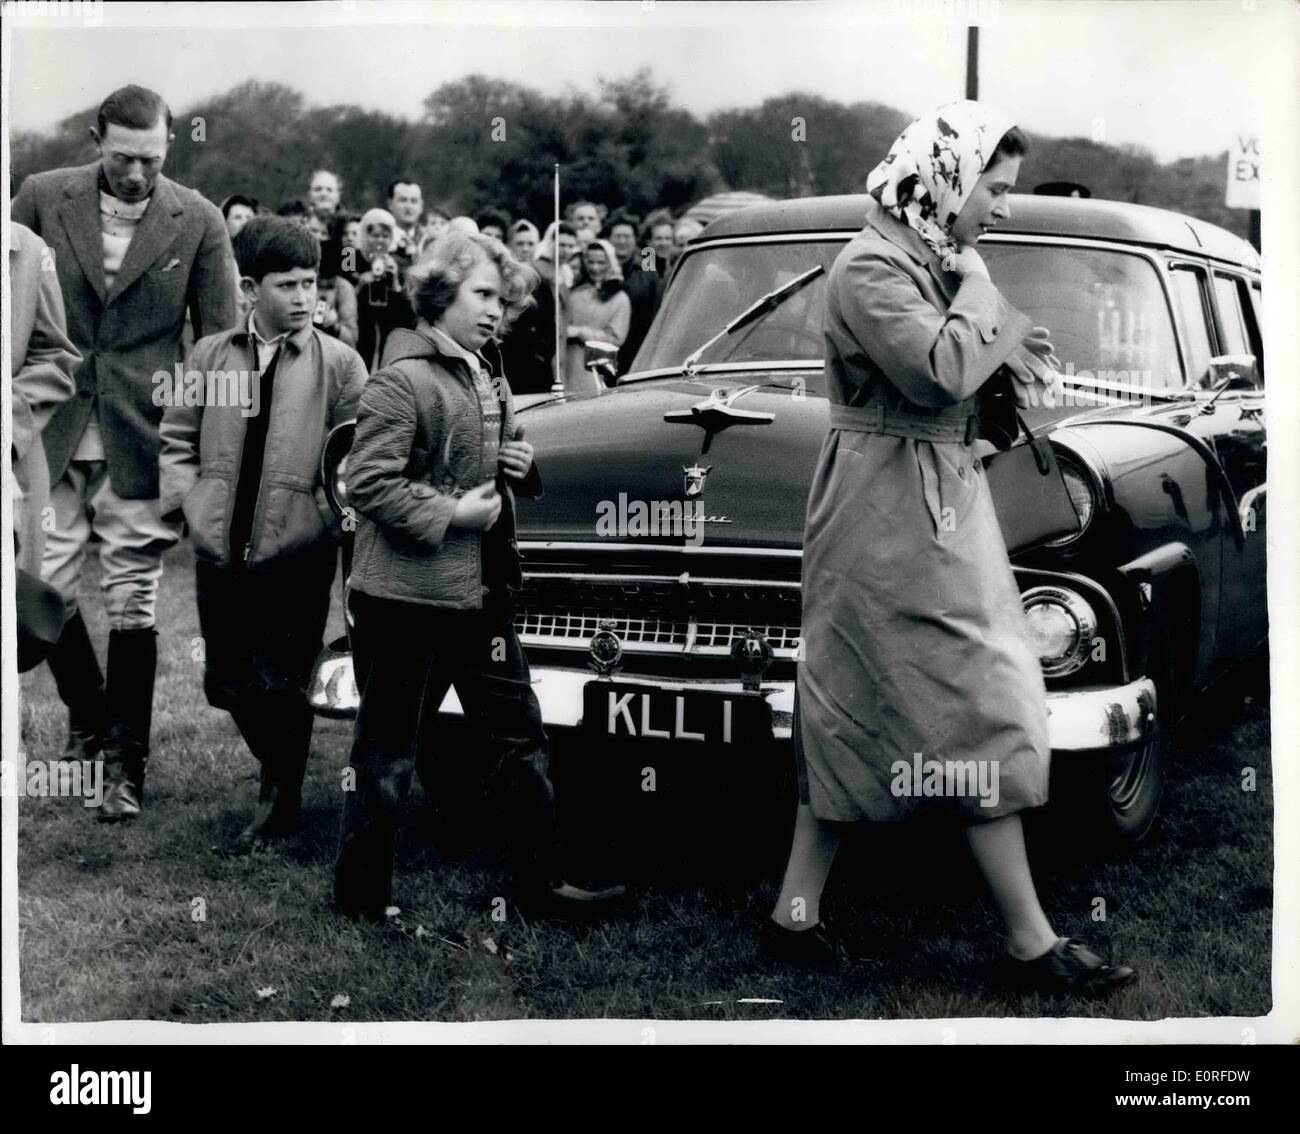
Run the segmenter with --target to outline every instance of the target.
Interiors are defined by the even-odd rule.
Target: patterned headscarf
[[[985,104],[965,99],[945,105],[911,123],[894,142],[886,158],[869,173],[866,188],[886,210],[913,229],[939,257],[944,271],[952,271],[958,250],[950,231],[1001,139],[1016,123]]]

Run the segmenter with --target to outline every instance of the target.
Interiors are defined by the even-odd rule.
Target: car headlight
[[[1037,586],[1023,592],[1021,597],[1031,641],[1038,656],[1045,677],[1062,677],[1073,673],[1082,668],[1088,660],[1097,627],[1097,617],[1091,605],[1076,592],[1056,586]]]
[[[1080,519],[1080,526],[1078,531],[1048,542],[1045,546],[1055,548],[1063,547],[1079,539],[1087,531],[1097,507],[1097,490],[1092,477],[1067,456],[1057,451],[1057,462],[1071,500]]]

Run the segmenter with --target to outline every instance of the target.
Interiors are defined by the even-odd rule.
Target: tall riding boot
[[[152,627],[110,631],[107,670],[104,754],[104,779],[105,793],[98,818],[103,822],[132,818],[139,814],[143,800],[143,788],[148,756],[157,655],[156,633]]]
[[[310,707],[300,694],[271,694],[249,699],[230,711],[251,751],[261,765],[258,802],[251,821],[239,834],[229,849],[232,853],[248,851],[260,844],[296,833],[299,823],[302,784],[309,752],[313,718]]]
[[[66,621],[58,643],[47,659],[61,700],[69,709],[68,736],[61,759],[76,761],[94,759],[101,750],[104,724],[105,700],[104,679],[82,615],[77,611]]]

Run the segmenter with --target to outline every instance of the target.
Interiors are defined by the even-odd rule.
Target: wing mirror
[[[1253,354],[1216,355],[1210,359],[1206,385],[1217,392],[1229,389],[1243,389],[1254,390],[1260,388],[1257,360]]]
[[[594,339],[584,341],[584,368],[596,375],[602,382],[606,388],[614,388],[618,383],[618,347],[610,343]]]
[[[347,506],[346,468],[348,455],[352,446],[356,427],[354,420],[342,423],[334,428],[328,436],[321,456],[320,473],[327,500],[334,513],[342,520]]]

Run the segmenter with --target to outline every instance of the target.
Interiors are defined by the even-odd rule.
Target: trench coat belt
[[[877,434],[931,441],[970,444],[977,438],[980,424],[979,416],[967,413],[954,414],[950,411],[947,416],[915,414],[891,409],[879,404],[862,407],[847,406],[833,403],[830,407],[830,428],[856,432]]]

